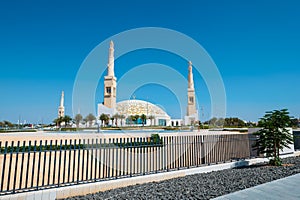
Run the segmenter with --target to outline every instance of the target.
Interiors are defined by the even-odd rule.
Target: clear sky
[[[19,117],[23,120],[33,123],[42,122],[51,122],[57,115],[57,111],[61,90],[65,90],[65,98],[66,114],[72,115],[72,94],[73,84],[78,70],[86,57],[100,42],[113,35],[129,29],[143,27],[162,27],[172,29],[186,34],[201,44],[210,55],[218,67],[225,85],[227,100],[227,117],[239,117],[245,120],[257,121],[266,111],[275,109],[288,108],[293,116],[300,117],[300,94],[298,90],[300,71],[300,2],[296,0],[283,1],[279,0],[218,0],[205,1],[199,0],[189,1],[160,0],[78,1],[43,1],[2,0],[0,4],[0,121],[9,120],[16,123]],[[134,59],[167,63],[177,69],[185,76],[187,75],[187,62],[167,53],[149,50],[149,51],[131,53],[116,60],[115,66],[125,66],[115,73],[119,77],[138,62]],[[146,99],[162,106],[173,117],[180,117],[176,107],[176,100],[167,89],[154,84],[144,86],[136,91],[137,98]],[[209,96],[200,75],[195,72],[195,85],[199,104],[203,109],[203,118],[210,118],[210,109]],[[102,102],[103,85],[100,80],[96,94],[98,102]]]

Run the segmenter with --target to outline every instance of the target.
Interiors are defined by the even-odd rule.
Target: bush
[[[77,129],[76,128],[66,127],[68,128],[65,127],[60,129],[62,131],[77,131]]]

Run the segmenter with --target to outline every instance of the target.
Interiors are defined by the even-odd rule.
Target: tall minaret
[[[117,87],[116,80],[117,80],[114,74],[114,44],[112,40],[110,43],[108,62],[107,69],[107,76],[104,77],[104,106],[108,107],[109,108],[115,108],[116,106],[116,85]]]
[[[189,61],[188,71],[188,101],[187,112],[187,116],[191,116],[197,113],[196,109],[195,98],[195,93],[194,84],[192,68],[192,63],[193,62]]]
[[[58,117],[64,117],[65,115],[64,99],[64,91],[62,91],[61,96],[60,105],[58,109]]]
[[[110,41],[109,55],[108,60],[108,66],[107,64],[108,71],[107,76],[115,77],[114,76],[114,45],[113,41]]]

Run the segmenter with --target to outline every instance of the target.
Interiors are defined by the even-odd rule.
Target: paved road
[[[299,200],[300,198],[300,174],[296,174],[296,175],[291,176],[260,185],[254,187],[228,194],[214,199],[217,200],[232,200],[249,199],[253,200],[254,199],[261,199],[268,200],[266,199],[279,200],[285,199],[290,200]]]

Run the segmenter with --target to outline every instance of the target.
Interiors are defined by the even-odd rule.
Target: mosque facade
[[[110,117],[118,115],[123,117],[114,120],[113,125],[121,126],[131,125],[130,116],[145,115],[147,118],[145,125],[173,126],[189,125],[195,123],[198,119],[198,112],[196,108],[195,94],[192,69],[192,64],[190,61],[188,69],[189,70],[188,79],[188,103],[186,116],[182,119],[172,119],[163,109],[156,105],[150,102],[145,101],[136,99],[132,99],[118,102],[116,102],[117,92],[117,79],[114,73],[114,44],[112,40],[110,43],[108,60],[107,69],[107,74],[104,78],[104,96],[103,103],[98,104],[98,120],[102,113],[110,116]],[[142,124],[141,119],[134,121],[138,124]]]

